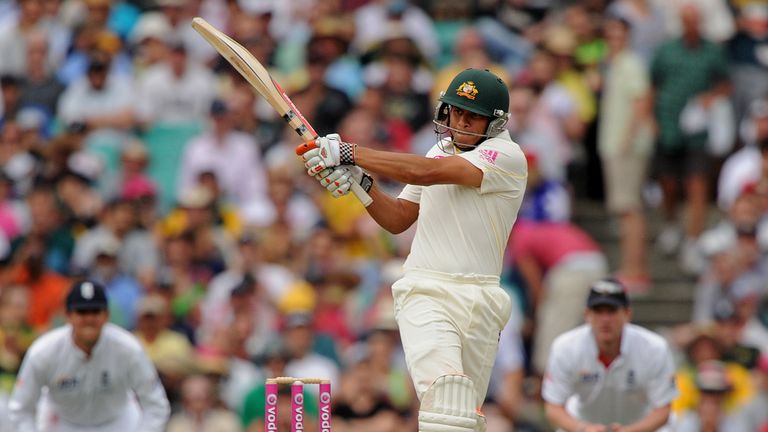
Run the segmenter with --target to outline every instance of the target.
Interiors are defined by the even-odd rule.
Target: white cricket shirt
[[[52,411],[64,430],[100,430],[114,432],[129,432],[117,425],[123,424],[122,415],[130,406],[134,397],[138,400],[142,414],[138,428],[132,427],[133,431],[152,432],[163,431],[170,412],[169,403],[154,367],[137,340],[130,333],[115,325],[107,323],[90,357],[74,345],[71,326],[67,325],[48,332],[33,343],[25,356],[9,404],[9,410],[17,432],[36,432],[35,417],[37,404],[44,387],[48,389],[48,400]]]
[[[598,358],[598,350],[590,325],[586,324],[558,336],[552,345],[548,367],[543,386],[542,394],[545,401],[557,405],[565,405],[568,412],[576,418],[593,423],[607,425],[616,422],[626,425],[637,421],[653,409],[667,405],[678,395],[674,379],[675,369],[672,354],[665,340],[657,334],[638,326],[630,324],[625,325],[622,336],[620,355],[606,368]]]
[[[503,255],[524,194],[527,176],[527,163],[521,148],[510,139],[509,132],[505,131],[498,136],[485,141],[473,150],[453,155],[443,152],[438,145],[433,146],[426,156],[431,158],[452,157],[462,157],[483,171],[483,179],[479,188],[451,184],[425,186],[407,185],[400,194],[399,198],[420,204],[417,229],[410,253],[404,265],[405,270],[429,270],[452,274],[498,276],[501,272]],[[444,139],[445,146],[451,145]]]

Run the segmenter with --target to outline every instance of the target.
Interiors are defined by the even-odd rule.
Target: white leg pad
[[[472,381],[464,375],[451,374],[438,377],[423,395],[419,415],[419,432],[474,432],[478,423],[475,404],[476,400],[476,393]]]

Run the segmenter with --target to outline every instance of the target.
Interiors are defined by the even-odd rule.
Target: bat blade
[[[192,21],[192,27],[229,62],[283,118],[294,130],[302,138],[306,141],[311,141],[319,136],[302,115],[275,80],[271,76],[265,67],[246,49],[234,40],[217,29],[201,17],[195,17]],[[366,207],[373,201],[359,184],[353,183],[352,191]]]

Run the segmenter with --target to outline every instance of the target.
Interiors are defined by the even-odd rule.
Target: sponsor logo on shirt
[[[491,164],[495,164],[495,161],[498,155],[498,152],[494,150],[486,149],[480,149],[479,152],[481,158]]]
[[[587,384],[591,384],[596,383],[599,379],[599,373],[595,372],[583,371],[584,372],[580,372],[579,377],[580,375],[579,381],[582,383]]]
[[[75,377],[61,377],[56,383],[56,387],[60,390],[71,390],[78,386],[78,379]]]

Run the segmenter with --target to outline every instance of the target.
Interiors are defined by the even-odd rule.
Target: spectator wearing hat
[[[335,131],[343,118],[352,109],[352,104],[348,95],[341,90],[328,84],[326,78],[331,64],[345,55],[348,43],[342,35],[329,30],[316,29],[307,45],[306,62],[307,80],[304,86],[290,97],[320,136]]]
[[[726,408],[726,397],[733,389],[732,383],[728,379],[725,365],[721,362],[713,360],[702,363],[697,367],[695,383],[700,395],[696,408],[681,415],[676,422],[674,431],[685,432],[735,432],[753,430],[749,428],[744,417],[741,413],[727,413]]]
[[[630,323],[631,312],[627,291],[616,279],[602,279],[592,285],[588,296],[585,315],[587,323],[558,337],[553,343],[542,391],[548,418],[552,425],[568,431],[619,431],[624,430],[655,431],[667,423],[670,412],[670,405],[677,393],[674,378],[674,361],[666,341],[655,333]]]
[[[698,366],[713,361],[722,362],[725,374],[730,385],[730,391],[725,395],[724,406],[725,411],[730,413],[742,410],[755,396],[755,388],[748,369],[735,362],[727,360],[722,342],[711,328],[694,327],[688,336],[680,338],[678,344],[684,348],[684,364],[677,370],[675,380],[680,393],[672,404],[672,410],[677,417],[690,410],[695,410],[699,402],[701,394],[696,382]]]
[[[179,168],[177,188],[180,194],[195,187],[198,183],[200,174],[204,172],[212,172],[218,181],[223,199],[241,210],[251,204],[267,202],[267,183],[266,172],[261,162],[261,157],[258,149],[259,143],[251,136],[233,129],[229,108],[226,102],[216,98],[210,106],[212,124],[210,129],[191,139],[184,150]]]
[[[106,130],[125,131],[134,125],[134,91],[133,84],[125,77],[109,73],[112,60],[106,53],[97,51],[89,55],[86,76],[68,85],[59,101],[57,112],[61,120],[66,124],[74,122],[82,122],[88,125],[90,130]]]
[[[177,401],[183,378],[195,370],[194,348],[186,336],[172,328],[172,320],[168,301],[162,293],[153,293],[147,295],[140,300],[136,308],[136,328],[133,333],[139,341],[157,370],[172,403]]]
[[[37,431],[36,411],[42,391],[46,389],[51,412],[44,416],[43,423],[50,430],[61,432],[89,429],[101,431],[125,432],[139,430],[151,432],[162,432],[169,415],[169,404],[154,367],[136,339],[131,334],[115,325],[108,323],[108,301],[104,288],[96,282],[85,281],[74,284],[66,298],[67,318],[69,325],[55,329],[38,338],[30,348],[23,362],[9,405],[11,421],[18,432]]]

